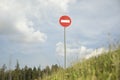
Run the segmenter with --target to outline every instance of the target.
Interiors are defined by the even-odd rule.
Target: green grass
[[[93,57],[89,59],[85,60],[81,61],[83,62],[78,62],[73,65],[65,70],[62,69],[60,70],[56,73],[54,73],[50,76],[45,77],[43,80],[120,80],[120,48],[118,49],[117,50],[106,53],[103,54],[97,57]]]

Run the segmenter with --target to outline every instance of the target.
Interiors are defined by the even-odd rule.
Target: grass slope
[[[53,75],[45,77],[46,78],[42,80],[120,80],[120,48],[116,50],[111,52],[105,53],[97,57],[93,57],[87,60],[83,60],[82,62],[79,62],[75,64],[69,68],[65,70],[60,70],[56,73],[53,74]]]

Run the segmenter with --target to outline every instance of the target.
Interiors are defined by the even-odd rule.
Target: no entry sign
[[[65,15],[66,16],[61,16],[59,20],[59,23],[62,25],[60,26],[66,27],[70,26],[71,22],[71,18],[70,17]]]

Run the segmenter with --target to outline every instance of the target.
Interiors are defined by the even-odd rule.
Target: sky
[[[8,67],[9,65],[9,61],[11,61],[11,68],[15,67],[17,59],[19,62],[21,67],[24,67],[26,65],[30,67],[39,66],[44,67],[48,65],[57,64],[63,66],[64,52],[64,46],[63,42],[64,38],[64,29],[59,23],[59,19],[62,15],[66,15],[70,16],[72,20],[72,24],[67,28],[66,28],[67,50],[67,63],[69,64],[73,61],[77,59],[89,58],[89,57],[97,55],[102,53],[103,49],[105,52],[107,44],[116,42],[120,40],[120,0],[0,0],[0,66],[4,65],[5,63]]]

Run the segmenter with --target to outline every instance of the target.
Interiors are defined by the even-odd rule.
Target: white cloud
[[[29,42],[39,42],[37,41],[44,42],[47,38],[47,36],[43,33],[41,33],[38,29],[37,31],[32,27],[34,26],[32,22],[27,21],[26,19],[23,19],[21,20],[15,23],[17,24],[15,25],[17,29],[23,36],[21,37],[24,41]]]
[[[6,0],[0,0],[0,34],[8,35],[9,34],[13,40],[28,42],[42,42],[46,41],[47,37],[45,33],[41,32],[39,31],[41,30],[36,30],[36,27],[41,27],[37,29],[40,29],[45,26],[44,25],[40,26],[37,26],[41,23],[45,23],[44,22],[47,18],[49,21],[49,12],[53,12],[54,14],[51,14],[51,16],[55,14],[55,15],[57,15],[68,12],[68,5],[76,0],[33,0],[35,1],[29,0],[10,0],[12,1]]]
[[[59,8],[59,10],[64,10],[65,12],[69,12],[68,11],[69,4],[75,2],[77,0],[49,0],[49,2],[55,6],[58,6]]]
[[[20,18],[16,17],[19,19],[16,19],[13,15],[12,13],[12,15],[8,14],[7,14],[4,12],[2,12],[6,14],[2,15],[0,15],[0,19],[1,17],[0,22],[1,22],[0,25],[0,34],[6,35],[10,35],[11,37],[11,38],[16,35],[16,40],[27,42],[44,42],[46,40],[47,36],[43,33],[42,33],[39,31],[35,31],[34,26],[31,21],[31,24],[30,21],[25,18]]]
[[[67,49],[66,47],[67,55],[67,56],[71,56],[69,57],[73,56],[71,57],[77,56],[81,59],[82,58],[86,58],[87,59],[91,57],[100,55],[101,54],[106,51],[108,51],[104,48],[98,48],[97,50],[92,48],[86,48],[88,47],[77,45],[80,47],[76,47],[71,44],[67,44]],[[62,42],[58,42],[56,45],[56,53],[60,56],[64,56],[64,44]],[[74,44],[74,43],[73,42],[73,44]]]
[[[104,48],[101,48],[93,50],[90,54],[86,55],[85,58],[88,59],[92,57],[97,56],[105,52],[106,52],[108,51]]]
[[[6,0],[2,0],[4,1],[0,1],[0,34],[8,36],[6,35],[10,35],[12,37],[9,37],[13,39],[11,40],[15,40],[25,42],[44,42],[46,40],[47,36],[43,33],[38,30],[36,31],[34,27],[35,26],[33,21],[32,21],[26,17],[26,13],[25,10],[26,12],[25,8],[26,9],[25,5],[20,4],[14,1],[14,0],[10,2]]]

